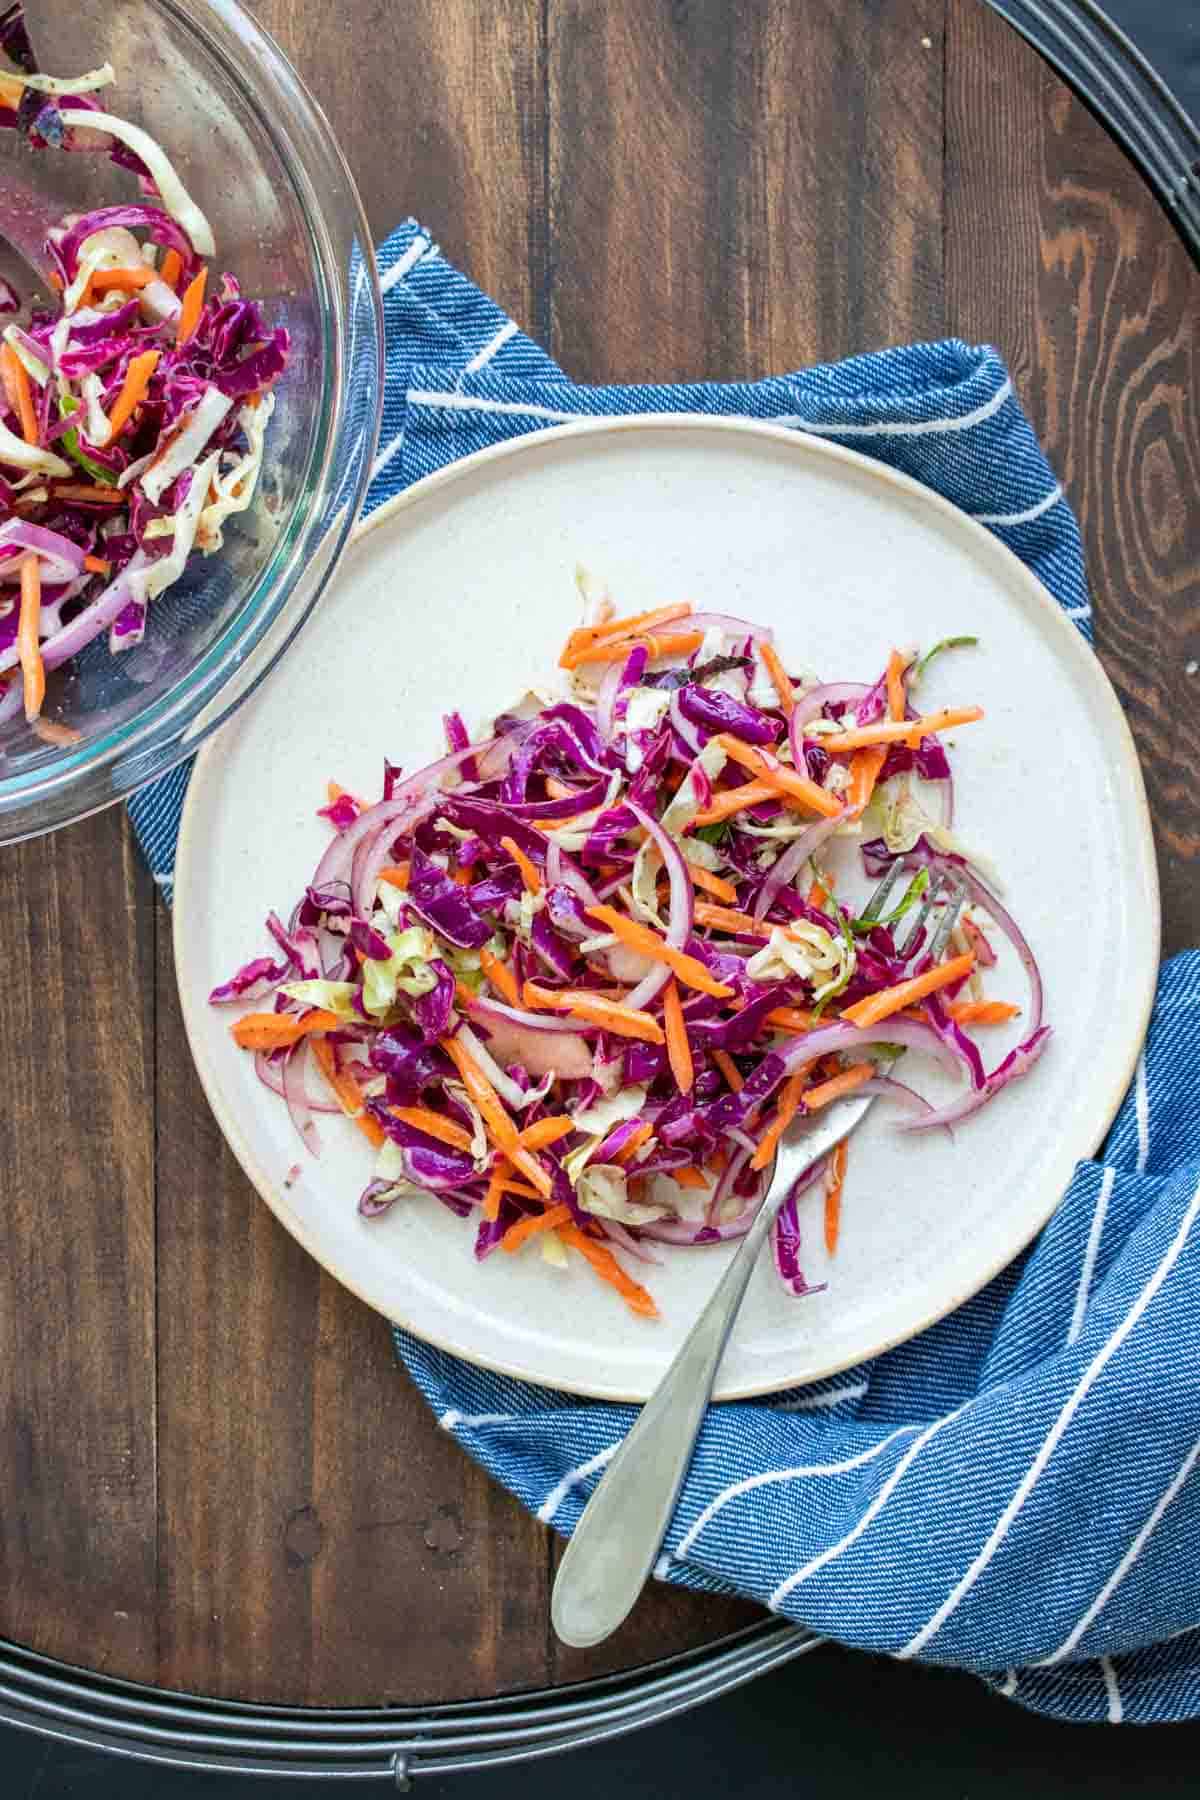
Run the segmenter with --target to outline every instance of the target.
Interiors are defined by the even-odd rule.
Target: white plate
[[[392,1320],[471,1361],[561,1389],[634,1400],[650,1393],[730,1253],[727,1248],[666,1250],[664,1266],[644,1273],[662,1309],[658,1324],[635,1319],[575,1256],[564,1274],[531,1251],[474,1262],[472,1229],[430,1198],[368,1222],[355,1212],[372,1153],[352,1127],[330,1118],[319,1162],[303,1153],[282,1103],[265,1091],[227,1034],[232,1012],[206,1006],[209,988],[266,947],[264,913],[288,912],[316,864],[329,830],[315,815],[328,777],[375,797],[385,754],[412,770],[442,752],[441,713],[457,706],[471,729],[552,672],[559,644],[579,616],[572,575],[578,562],[608,581],[623,612],[682,598],[772,625],[790,661],[833,679],[873,679],[890,647],[974,632],[981,649],[944,655],[929,673],[921,703],[981,702],[988,716],[957,739],[958,828],[1001,872],[1005,897],[1039,955],[1055,1039],[1035,1071],[956,1135],[898,1136],[879,1104],[851,1143],[840,1249],[831,1263],[822,1248],[819,1195],[806,1206],[804,1269],[828,1291],[798,1302],[785,1296],[765,1258],[755,1276],[718,1380],[721,1399],[777,1389],[833,1373],[919,1331],[975,1292],[1032,1237],[1109,1124],[1132,1073],[1151,1005],[1158,955],[1158,889],[1143,784],[1125,719],[1098,662],[1041,586],[996,539],[928,491],[846,450],[767,425],[677,417],[588,423],[510,442],[435,474],[374,516],[349,552],[326,599],[270,682],[200,754],[190,786],[175,876],[175,957],[191,1048],[215,1115],[246,1172],[283,1223],[333,1275]],[[1020,973],[1009,958],[988,989],[1025,1002]],[[903,1077],[936,1097],[939,1076],[910,1054]],[[1012,1041],[994,1029],[987,1038],[990,1061]]]

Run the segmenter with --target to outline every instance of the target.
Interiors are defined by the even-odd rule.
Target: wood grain
[[[549,83],[552,350],[572,376],[590,381],[754,377],[941,330],[942,0],[874,0],[865,6],[836,0],[745,0],[734,8],[719,0],[557,0],[550,10]]]
[[[4,979],[0,983],[0,1039],[4,1100],[0,1115],[5,1231],[0,1270],[0,1589],[3,1633],[41,1649],[101,1669],[151,1668],[156,1656],[153,1114],[154,892],[121,816],[109,815],[0,854]]]
[[[1200,364],[1196,320],[1200,277],[1147,187],[1092,116],[993,14],[970,0],[951,0],[948,30],[946,214],[948,324],[963,336],[995,340],[1014,366],[1019,389],[1081,522],[1095,609],[1096,645],[1130,718],[1146,778],[1157,840],[1166,953],[1200,942],[1200,679],[1187,666],[1200,655]]]
[[[1200,281],[1148,191],[1094,119],[978,0],[452,0],[346,0],[336,19],[316,0],[259,0],[255,8],[326,107],[379,235],[410,211],[581,380],[751,376],[947,330],[999,343],[1082,520],[1095,591],[1098,646],[1130,712],[1147,771],[1161,855],[1168,946],[1200,937],[1200,683],[1183,671],[1200,653],[1200,438],[1195,333]],[[385,1325],[323,1275],[259,1203],[226,1150],[191,1069],[174,988],[168,927],[117,814],[0,856],[5,981],[0,988],[7,1255],[0,1265],[0,1635],[138,1680],[263,1701],[417,1703],[505,1692],[635,1664],[708,1639],[756,1615],[743,1603],[653,1588],[611,1644],[583,1657],[551,1644],[546,1603],[558,1545],[444,1436],[393,1361]]]

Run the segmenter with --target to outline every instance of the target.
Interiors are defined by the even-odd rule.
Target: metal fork
[[[558,1571],[550,1603],[555,1634],[567,1644],[584,1649],[605,1639],[624,1621],[648,1578],[675,1509],[726,1344],[759,1253],[787,1195],[805,1173],[854,1129],[871,1107],[875,1096],[854,1094],[829,1106],[813,1128],[786,1136],[779,1146],[766,1198],[738,1250],[659,1385],[614,1456],[580,1518]],[[922,961],[937,961],[948,944],[966,895],[956,878],[942,874],[928,886],[897,955],[904,961],[913,956],[935,904],[946,904]],[[878,922],[902,870],[898,858],[874,891],[859,918]]]

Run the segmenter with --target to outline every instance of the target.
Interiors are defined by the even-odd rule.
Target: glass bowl
[[[27,19],[42,69],[59,76],[76,75],[110,61],[118,80],[99,97],[103,106],[149,131],[160,142],[213,227],[217,248],[212,272],[230,271],[292,339],[291,361],[277,385],[258,495],[250,509],[227,523],[223,550],[194,560],[182,578],[151,605],[144,642],[114,657],[103,633],[75,661],[49,677],[45,717],[81,733],[78,743],[47,745],[19,719],[0,727],[0,844],[48,831],[111,804],[183,761],[254,689],[286,649],[328,583],[360,506],[374,454],[382,402],[382,314],[369,236],[356,189],[324,116],[276,45],[232,0],[31,0]],[[138,198],[136,178],[101,155],[30,150],[14,131],[0,132],[0,226],[18,245],[37,238],[43,218]],[[8,251],[0,268],[28,296],[32,276]],[[14,195],[27,215],[16,218]]]

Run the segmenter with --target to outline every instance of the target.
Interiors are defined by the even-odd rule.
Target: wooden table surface
[[[1129,713],[1146,772],[1159,846],[1167,951],[1200,941],[1200,678],[1185,669],[1200,653],[1200,399],[1196,355],[1200,278],[1137,174],[1089,114],[981,0],[340,0],[259,0],[254,9],[307,79],[341,139],[377,235],[414,210],[453,257],[585,381],[750,376],[943,332],[998,343],[1083,523],[1094,589],[1098,649]],[[268,1702],[433,1702],[560,1682],[707,1640],[755,1616],[748,1606],[653,1589],[616,1641],[587,1657],[559,1649],[546,1622],[556,1543],[440,1434],[392,1360],[385,1324],[324,1276],[261,1205],[223,1144],[191,1068],[175,993],[169,927],[120,812],[0,854],[0,1153],[6,1233],[0,1269],[0,1635],[88,1667],[175,1687]]]

